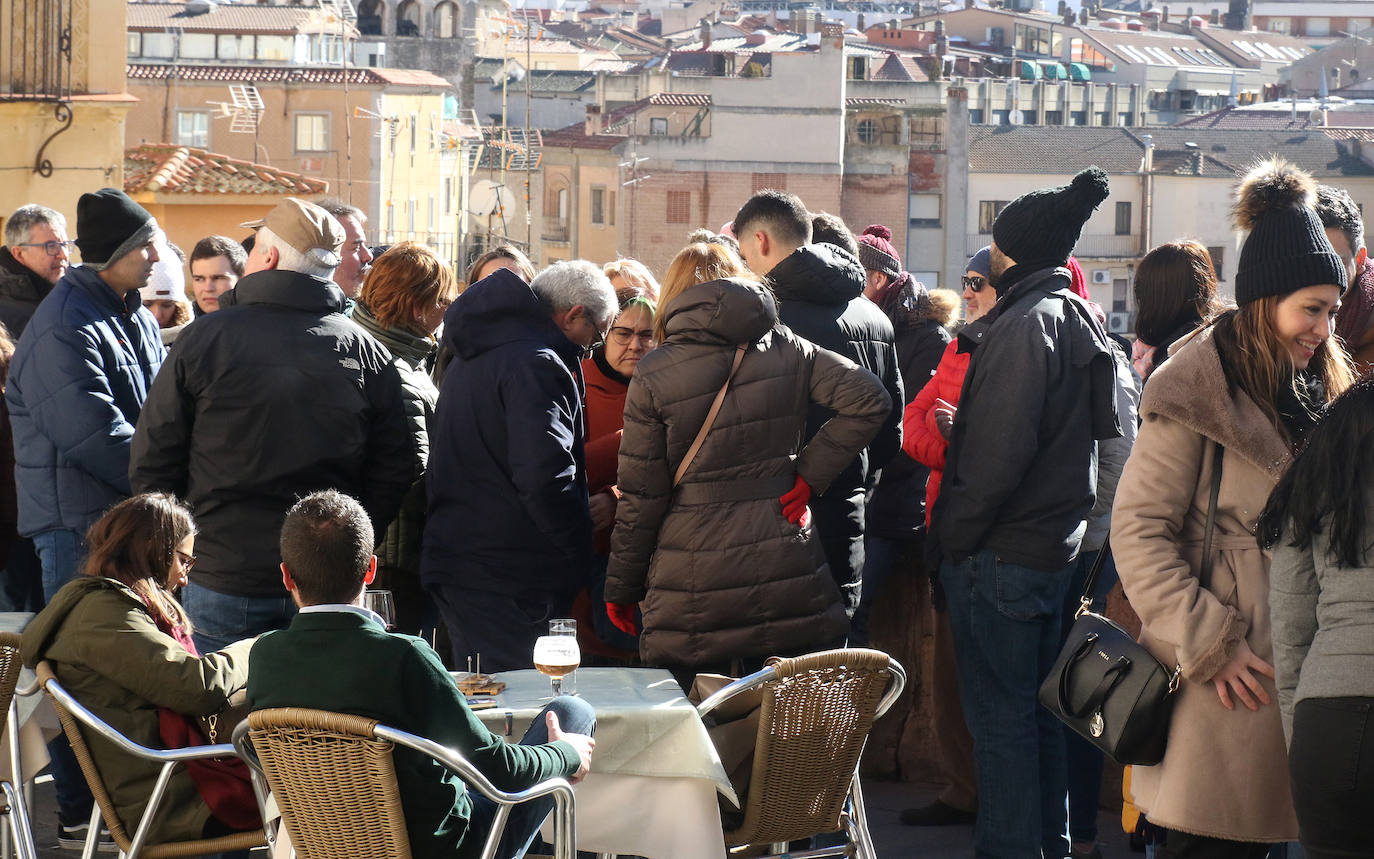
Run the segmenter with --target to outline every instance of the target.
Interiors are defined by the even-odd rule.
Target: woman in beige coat
[[[1274,690],[1268,597],[1268,555],[1255,543],[1255,520],[1318,411],[1352,382],[1348,359],[1330,331],[1345,281],[1344,269],[1310,207],[1315,188],[1309,176],[1282,162],[1269,162],[1253,170],[1242,185],[1236,218],[1249,231],[1235,279],[1238,306],[1174,347],[1171,358],[1154,373],[1141,401],[1142,428],[1117,490],[1111,539],[1125,592],[1142,621],[1141,641],[1162,663],[1182,671],[1164,759],[1159,765],[1133,769],[1133,801],[1167,834],[1158,859],[1227,857],[1263,859],[1270,843],[1295,840],[1298,832],[1289,786],[1284,742]],[[1204,586],[1199,577],[1212,474],[1219,456],[1221,471],[1210,579]]]

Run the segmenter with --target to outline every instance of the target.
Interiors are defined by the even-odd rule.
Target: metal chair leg
[[[89,822],[88,831],[82,854],[82,859],[95,859],[99,839],[102,820],[101,814],[98,804],[94,804]]]
[[[859,775],[857,770],[852,778],[850,794],[851,810],[851,820],[852,837],[857,847],[857,853],[858,859],[877,859],[877,854],[870,835],[865,807]]]

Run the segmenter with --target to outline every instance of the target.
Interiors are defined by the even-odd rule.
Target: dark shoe
[[[1104,859],[1099,844],[1094,843],[1090,848],[1086,849],[1075,846],[1071,847],[1070,859]]]
[[[83,851],[89,827],[88,819],[73,823],[64,823],[59,816],[57,829],[58,845],[60,849]],[[108,830],[102,826],[97,846],[98,852],[109,853],[117,852],[117,848]]]
[[[976,818],[976,813],[955,808],[937,799],[928,805],[921,807],[906,809],[900,813],[901,824],[912,826],[933,826],[972,825]]]

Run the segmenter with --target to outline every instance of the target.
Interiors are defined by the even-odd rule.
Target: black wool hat
[[[1066,264],[1087,220],[1109,194],[1108,177],[1100,168],[1093,166],[1077,174],[1068,185],[1029,192],[1008,204],[997,217],[993,226],[993,240],[999,250],[1019,265],[1037,268]]]
[[[140,245],[152,239],[157,234],[157,224],[151,214],[121,190],[113,188],[103,188],[98,191],[81,195],[77,205],[77,234],[76,243],[81,252],[83,266],[96,271],[101,271]]]
[[[1239,228],[1250,231],[1242,248],[1235,277],[1236,303],[1243,305],[1266,296],[1281,296],[1309,286],[1325,284],[1336,285],[1343,295],[1348,284],[1344,263],[1331,245],[1319,216],[1313,208],[1316,197],[1316,183],[1308,173],[1285,161],[1276,158],[1261,162],[1250,171],[1239,186],[1234,214]]]

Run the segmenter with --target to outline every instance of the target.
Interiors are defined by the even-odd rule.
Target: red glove
[[[809,513],[807,505],[811,495],[811,488],[806,482],[801,475],[797,475],[792,489],[783,495],[780,500],[784,517],[799,527],[805,527],[809,519]]]
[[[608,602],[605,605],[608,616],[614,626],[629,635],[634,636],[639,635],[639,629],[635,619],[637,604],[620,604]]]

